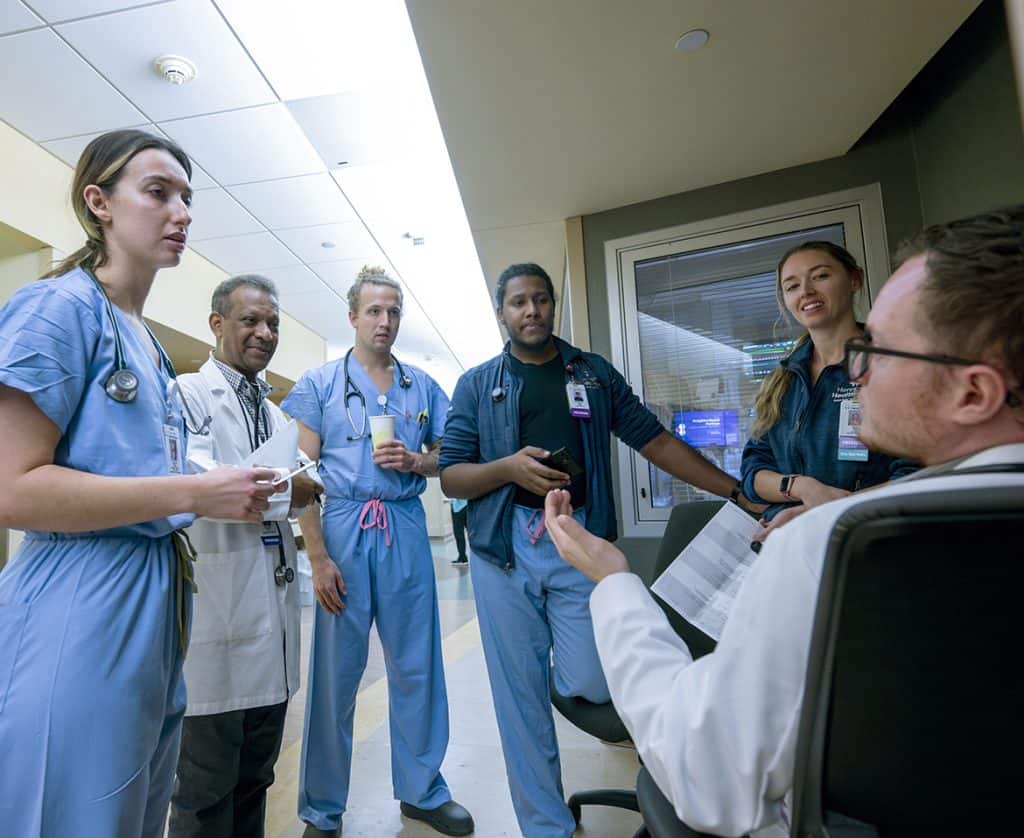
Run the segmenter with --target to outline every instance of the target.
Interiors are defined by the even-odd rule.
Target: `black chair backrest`
[[[1024,698],[1016,670],[1021,658],[1019,616],[1024,579],[1024,490],[1020,486],[946,491],[868,501],[843,515],[833,529],[823,570],[811,644],[796,759],[793,836],[822,836],[826,810],[871,824],[881,836],[923,834],[997,835],[1016,820],[1011,803],[1020,789],[1019,734]]]
[[[657,579],[679,554],[721,508],[723,501],[697,501],[678,505],[673,508],[657,553],[653,579]],[[687,621],[654,593],[654,600],[661,606],[673,628],[684,641],[695,659],[712,651],[716,645],[714,640]]]

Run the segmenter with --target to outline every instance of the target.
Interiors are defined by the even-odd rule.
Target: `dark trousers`
[[[467,559],[466,548],[466,540],[465,536],[466,532],[468,505],[457,512],[453,508],[451,513],[453,524],[454,535],[458,551],[458,560]]]
[[[274,767],[281,747],[287,703],[185,718],[169,823],[168,838],[263,838],[267,790],[274,780]]]

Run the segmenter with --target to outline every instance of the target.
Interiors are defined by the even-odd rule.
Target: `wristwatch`
[[[729,497],[729,501],[735,504],[739,505],[739,498],[742,496],[741,485],[738,481],[731,491]]]
[[[792,474],[782,476],[779,489],[780,493],[790,500],[795,500],[791,494],[791,489],[795,480],[798,475]]]

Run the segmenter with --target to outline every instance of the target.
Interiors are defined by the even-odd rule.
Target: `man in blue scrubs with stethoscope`
[[[320,463],[319,472],[328,493],[322,516],[312,510],[299,518],[313,571],[313,588],[320,607],[316,609],[308,681],[299,796],[299,817],[307,823],[304,837],[341,835],[341,818],[346,809],[352,756],[355,700],[367,660],[369,627],[375,620],[387,663],[393,791],[405,816],[421,820],[446,835],[469,835],[474,823],[468,811],[453,800],[440,770],[448,742],[448,710],[433,563],[420,495],[426,487],[426,476],[437,475],[437,455],[448,406],[447,396],[424,371],[399,363],[390,352],[398,333],[402,309],[402,287],[379,268],[363,268],[349,293],[349,319],[355,331],[355,345],[344,357],[304,374],[281,406],[300,423],[300,448]],[[372,446],[371,414],[394,417],[394,439]]]

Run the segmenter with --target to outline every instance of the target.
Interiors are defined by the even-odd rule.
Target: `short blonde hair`
[[[387,273],[384,267],[364,265],[357,275],[356,280],[347,293],[348,304],[351,312],[358,313],[361,292],[364,285],[369,284],[378,285],[394,289],[398,295],[399,307],[403,307],[404,297],[401,285]]]

